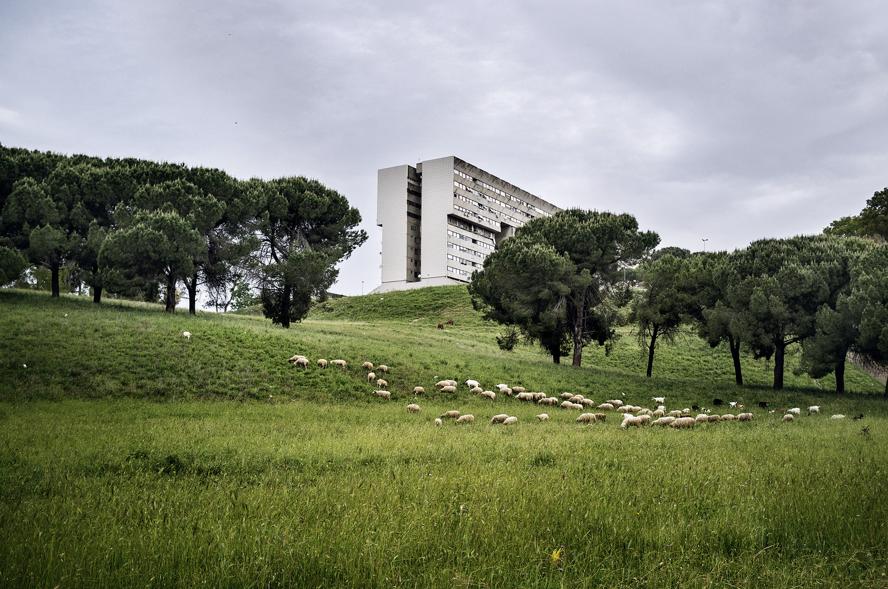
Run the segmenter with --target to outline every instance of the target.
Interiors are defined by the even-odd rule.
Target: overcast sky
[[[562,207],[574,206],[633,213],[643,228],[657,230],[664,244],[697,249],[733,249],[761,237],[818,232],[834,218],[858,212],[872,193],[888,185],[888,5],[883,1],[781,1],[445,2],[103,1],[1,0],[0,15],[0,141],[5,145],[102,156],[130,156],[223,168],[237,177],[307,175],[341,191],[360,210],[371,239],[342,265],[336,291],[352,295],[380,284],[380,230],[376,225],[376,169],[454,154]]]

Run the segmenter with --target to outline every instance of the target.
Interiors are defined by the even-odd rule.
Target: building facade
[[[454,156],[422,161],[414,166],[402,165],[378,170],[377,225],[382,227],[382,284],[373,292],[382,292],[428,286],[464,283],[469,281],[473,271],[481,268],[484,260],[502,240],[509,237],[528,220],[553,214],[561,209],[548,202]]]

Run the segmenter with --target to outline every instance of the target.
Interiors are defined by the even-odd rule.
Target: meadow
[[[590,346],[582,369],[556,364],[531,346],[504,353],[495,344],[496,329],[473,313],[464,289],[457,287],[333,300],[314,309],[309,319],[286,332],[255,316],[166,315],[153,306],[111,302],[99,308],[76,298],[51,299],[41,294],[0,290],[0,586],[501,587],[888,587],[888,404],[881,396],[882,385],[854,368],[847,374],[850,394],[836,398],[828,378],[818,382],[792,371],[798,357],[790,357],[786,391],[771,392],[768,363],[744,359],[748,387],[736,388],[727,351],[710,348],[689,332],[659,350],[653,379],[643,378],[644,358],[628,330],[610,356]],[[615,416],[591,427],[574,424],[576,413],[549,408],[550,422],[536,423],[538,407],[507,399],[484,403],[462,388],[455,396],[430,391],[436,379],[472,377],[490,386],[501,381],[549,392],[576,391],[597,400],[618,396],[649,407],[651,396],[664,395],[670,408],[722,399],[739,401],[755,412],[754,422],[706,424],[689,431],[653,428],[621,431]],[[372,398],[359,364],[366,359],[391,365],[392,401]],[[295,369],[284,361],[293,353],[350,360],[349,370]],[[777,407],[821,405],[825,414],[787,423],[755,405],[762,399]],[[477,415],[472,426],[432,425],[433,417],[450,408]],[[429,389],[417,416],[403,410],[416,383]],[[491,427],[486,420],[500,411],[520,417],[516,427]],[[865,414],[863,420],[829,420],[830,413]],[[455,324],[443,331],[435,325],[450,318]]]

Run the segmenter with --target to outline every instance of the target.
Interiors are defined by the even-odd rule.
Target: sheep
[[[328,360],[322,358],[317,360],[317,366],[322,369],[323,369],[327,368],[328,364]]]
[[[809,406],[807,410],[809,415],[818,414],[820,413],[820,406],[815,405],[813,406]]]
[[[657,405],[656,410],[663,411],[665,415],[666,410],[666,406],[661,404],[659,405]]]
[[[562,400],[567,400],[575,396],[571,393],[567,392],[563,392],[559,395]]]
[[[614,410],[615,406],[613,404],[609,403],[602,403],[597,406],[597,409],[606,410],[610,410],[610,411]]]
[[[519,392],[515,397],[517,400],[522,401],[533,402],[533,395],[529,393],[523,392]]]
[[[788,413],[783,416],[782,421],[785,422],[792,422],[794,419],[794,415],[789,413]]]
[[[730,407],[733,408],[737,407],[738,403],[739,402],[734,401],[730,401],[729,404]]]
[[[490,424],[500,424],[504,422],[509,416],[506,414],[497,414],[499,415],[494,415],[491,419]]]
[[[572,407],[572,403],[567,400],[563,400],[559,405],[560,408],[564,409],[568,409]]]
[[[632,407],[633,406],[620,406],[622,407],[617,407],[617,412],[625,414],[627,414],[631,413]]]
[[[374,372],[369,372],[367,375],[367,381],[369,382],[373,382],[377,377],[376,373]]]
[[[443,422],[441,418],[435,418],[434,423],[436,427],[444,425],[443,424]]]
[[[581,395],[575,395],[568,399],[571,403],[581,403],[581,401],[585,398]]]
[[[548,406],[553,406],[558,405],[558,399],[555,397],[545,397],[538,400],[536,404]]]
[[[525,387],[521,386],[514,386],[516,387],[511,387],[514,393],[521,393],[526,392],[526,391]]]
[[[570,409],[572,409],[582,411],[584,408],[584,406],[578,403],[572,403],[570,407]]]
[[[425,388],[421,386],[417,386],[413,388],[413,394],[416,395],[420,395],[425,393]]]
[[[388,391],[382,390],[377,390],[373,392],[375,396],[385,399],[390,399],[391,395],[392,394]]]
[[[831,415],[830,419],[836,420],[840,419],[844,419],[847,417],[843,414],[833,414],[835,415]]]
[[[409,404],[406,406],[406,410],[410,413],[416,413],[420,412],[421,408],[418,404]]]
[[[331,362],[331,363],[339,367],[343,370],[345,370],[347,366],[347,362],[345,360],[341,359],[336,359]]]
[[[519,419],[515,416],[510,416],[502,422],[504,426],[505,425],[513,425],[517,423]]]
[[[364,369],[370,371],[374,370],[374,365],[372,362],[366,361],[362,363],[362,369]]]
[[[688,429],[693,428],[696,424],[695,419],[690,417],[679,417],[674,420],[670,425],[670,427],[678,429]]]
[[[460,411],[456,410],[449,410],[444,413],[439,417],[443,418],[447,418],[454,419],[459,418],[461,414]]]
[[[580,401],[580,404],[584,406],[585,407],[594,407],[595,405],[594,401],[590,399],[585,398]]]
[[[625,415],[620,427],[623,429],[627,429],[629,427],[640,427],[650,422],[650,416],[636,416],[627,414]]]
[[[751,421],[753,420],[753,414],[748,412],[744,412],[746,413],[741,413],[737,415],[737,420],[742,422]]]
[[[542,392],[535,392],[530,394],[534,395],[533,396],[533,401],[537,402],[542,399],[546,398],[546,394]]]
[[[513,394],[513,389],[507,387],[503,389],[501,389],[501,393],[511,397]]]
[[[187,340],[191,340],[190,339],[192,335],[191,332],[187,331],[183,331],[182,333],[182,337]]]
[[[595,415],[592,413],[583,413],[575,419],[576,423],[583,423],[588,424],[595,423],[596,419]]]
[[[496,398],[496,394],[492,391],[482,391],[480,394],[481,397],[488,399],[494,402]]]
[[[376,367],[376,368],[379,372],[386,373],[388,373],[390,369],[387,365],[381,364]]]
[[[470,379],[465,381],[466,386],[471,389],[476,388],[480,386],[479,382],[475,380]]]
[[[542,413],[537,415],[536,416],[536,417],[540,422],[549,420],[549,415],[546,413]]]
[[[389,383],[385,380],[380,378],[376,380],[376,385],[380,388],[387,388]]]
[[[707,421],[710,423],[717,423],[721,421],[721,419],[720,415],[716,414],[710,414]]]
[[[618,399],[613,399],[609,400],[606,400],[606,402],[611,404],[615,407],[619,407],[624,405],[625,404],[622,400]]]
[[[450,393],[455,393],[456,391],[456,387],[451,385],[448,385],[441,388],[441,392]]]
[[[661,409],[657,409],[651,413],[651,416],[658,419],[664,417],[665,415],[665,411]]]
[[[308,359],[304,357],[298,357],[293,363],[293,365],[296,366],[303,368],[307,368],[307,367],[309,363]]]
[[[665,397],[652,397],[651,399],[654,403],[659,404],[664,404],[665,402]]]
[[[721,416],[721,420],[724,421],[733,421],[736,419],[735,415],[731,414],[725,414]]]
[[[674,418],[678,418],[682,417],[682,411],[680,410],[672,410],[667,413],[667,415]]]
[[[496,389],[497,387],[500,391],[501,392],[505,389],[509,388],[509,386],[508,385],[504,383],[501,383],[496,385]]]
[[[474,415],[470,414],[462,415],[456,419],[456,424],[469,424],[474,423]]]
[[[794,416],[800,416],[801,411],[800,408],[795,408],[787,409],[786,414],[790,414]]]
[[[435,383],[435,387],[439,389],[440,389],[446,386],[456,386],[456,382],[452,380],[442,380]]]
[[[642,409],[636,412],[634,412],[638,415],[644,415],[651,416],[653,412],[649,409],[645,408],[642,408]]]
[[[301,359],[305,359],[307,358],[303,355],[297,354],[289,358],[287,361],[292,364],[295,364],[297,360]]]
[[[657,426],[662,426],[664,427],[669,425],[677,419],[675,417],[667,416],[662,416],[652,422],[652,425]]]
[[[598,421],[602,421],[602,422],[606,421],[607,417],[608,416],[604,413],[597,412],[595,413],[594,414],[597,422]]]
[[[702,414],[698,414],[695,418],[696,423],[704,423],[708,422],[709,415],[705,414],[701,413]]]
[[[477,386],[470,389],[470,392],[474,394],[480,394],[484,391],[483,390],[480,386]]]

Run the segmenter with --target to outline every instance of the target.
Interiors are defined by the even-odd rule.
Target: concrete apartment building
[[[411,165],[402,165],[378,170],[377,225],[382,227],[382,284],[373,292],[384,292],[418,287],[465,283],[502,240],[513,235],[516,229],[532,218],[551,215],[561,209],[546,201],[454,156],[448,156]]]

